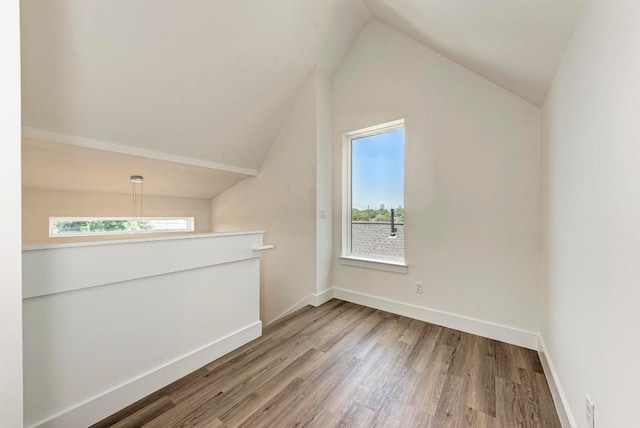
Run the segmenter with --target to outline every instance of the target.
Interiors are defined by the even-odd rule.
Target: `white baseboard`
[[[331,288],[326,290],[319,293],[315,293],[310,295],[308,299],[309,304],[315,307],[321,306],[323,304],[333,299],[334,295],[334,290],[335,289]]]
[[[561,386],[560,382],[545,344],[541,336],[538,336],[538,352],[553,399],[555,406],[563,428],[576,428],[577,426],[569,407],[568,402]]]
[[[415,319],[458,330],[534,350],[538,348],[537,333],[532,332],[459,315],[388,299],[366,294],[338,288],[333,288],[333,294],[335,298],[405,316]]]
[[[275,318],[264,325],[267,326],[299,310],[306,306],[310,305],[316,307],[321,305],[329,301],[334,297],[333,292],[333,288],[328,289],[319,293],[314,293],[307,296],[287,309]]]
[[[250,325],[176,359],[160,367],[154,369],[110,390],[89,399],[71,408],[42,421],[33,424],[28,428],[58,428],[81,427],[89,426],[120,410],[180,378],[200,368],[210,362],[261,336],[262,332],[262,323],[258,321]]]
[[[277,321],[297,311],[310,304],[309,301],[312,295],[310,295],[305,297],[301,300],[297,302],[272,320],[265,323],[265,326],[268,326]]]

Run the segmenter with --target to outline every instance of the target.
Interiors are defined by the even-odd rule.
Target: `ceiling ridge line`
[[[24,126],[22,128],[22,136],[24,137],[88,148],[153,159],[194,166],[215,170],[237,173],[249,176],[258,176],[258,170],[193,158],[178,155],[154,150],[141,148],[117,143],[70,135],[45,130]]]

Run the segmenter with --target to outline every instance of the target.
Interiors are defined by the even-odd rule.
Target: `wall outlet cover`
[[[423,293],[423,283],[421,282],[416,282],[415,285],[415,292],[421,294]]]

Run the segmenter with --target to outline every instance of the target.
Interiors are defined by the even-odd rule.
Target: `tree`
[[[151,224],[147,221],[143,220],[90,220],[68,221],[59,221],[54,224],[54,230],[56,234],[70,234],[79,233],[102,232],[125,231],[131,231],[148,230],[152,228]]]
[[[391,214],[390,210],[386,209],[378,209],[376,210],[369,208],[362,210],[356,208],[352,208],[352,221],[357,222],[391,222]],[[400,206],[395,209],[395,221],[398,223],[404,223],[404,208]]]

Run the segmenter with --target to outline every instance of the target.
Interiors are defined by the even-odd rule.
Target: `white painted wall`
[[[2,209],[0,213],[0,327],[0,397],[0,423],[7,428],[22,428],[22,311],[21,300],[20,183],[20,124],[21,120],[20,95],[20,21],[18,0],[0,1],[0,56],[2,63],[0,70],[0,137],[2,152],[0,158],[0,194],[2,198]]]
[[[48,190],[24,189],[22,202],[23,238],[23,244],[77,242],[116,239],[123,239],[122,235],[86,237],[69,237],[49,238],[49,216],[70,216],[68,217],[87,216],[119,216],[124,217],[132,215],[132,195],[88,192],[75,192]],[[174,217],[185,216],[195,217],[195,233],[201,233],[211,232],[211,205],[209,199],[180,198],[154,196],[144,196],[144,216]],[[149,234],[137,235],[125,235],[130,238],[144,236],[149,237]],[[159,236],[164,234],[153,234]]]
[[[233,235],[205,235],[176,238],[157,238],[112,242],[53,245],[24,251],[24,343],[25,425],[63,428],[88,426],[259,336],[262,332],[259,317],[259,254],[252,249],[262,244],[262,232]],[[117,269],[105,265],[105,259],[113,262]]]
[[[333,244],[332,239],[333,230],[332,211],[332,134],[331,117],[332,113],[331,92],[332,88],[330,78],[317,73],[316,83],[316,185],[316,293],[320,293],[331,288],[331,272]]]
[[[263,259],[263,268],[261,278],[261,319],[266,323],[273,321],[290,308],[296,305],[315,292],[316,272],[316,163],[316,81],[313,73],[299,90],[297,99],[284,125],[261,166],[257,177],[244,180],[212,201],[212,224],[215,232],[221,232],[254,229],[266,230],[265,243],[277,245],[275,249],[266,253]]]
[[[376,19],[425,44],[459,64],[485,77],[500,86],[539,106],[543,101],[579,13],[583,0],[546,0],[524,1],[487,0],[477,1],[404,0],[365,0]]]
[[[537,333],[540,325],[540,301],[538,288],[540,239],[540,109],[382,24],[374,21],[366,26],[334,77],[333,90],[334,265],[333,270],[334,286],[341,289],[451,313]],[[343,133],[402,118],[406,120],[405,186],[407,275],[342,265],[336,260],[341,251],[341,146]],[[414,281],[424,281],[424,294],[414,294]]]
[[[640,243],[640,48],[640,4],[632,0],[589,0],[586,5],[544,105],[544,160],[546,181],[545,190],[545,277],[546,321],[542,335],[577,427],[585,427],[585,395],[589,393],[595,404],[596,428],[637,427],[640,393],[637,366],[640,356],[640,312],[640,265],[638,258]]]

